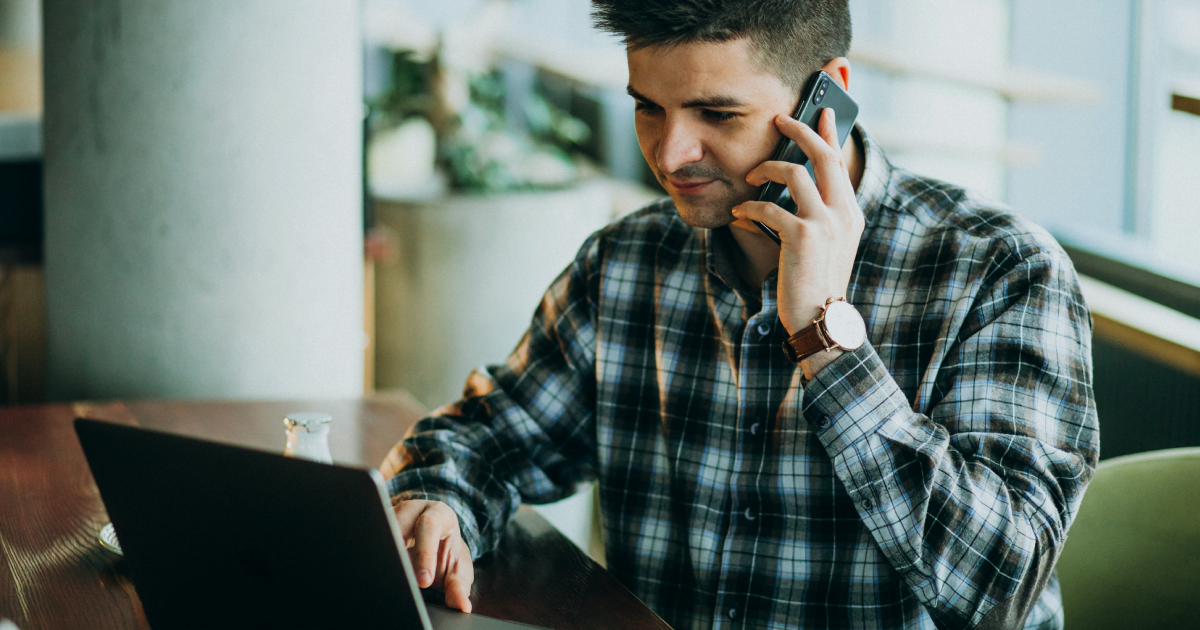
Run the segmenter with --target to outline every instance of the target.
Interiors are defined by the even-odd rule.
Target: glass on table
[[[326,463],[333,463],[328,441],[329,432],[332,415],[324,412],[294,412],[286,415],[284,421],[287,437],[285,455]]]

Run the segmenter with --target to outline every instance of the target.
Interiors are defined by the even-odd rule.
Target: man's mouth
[[[679,182],[672,180],[668,180],[671,187],[678,193],[682,195],[688,195],[697,193],[717,180],[712,180],[693,181],[685,182]]]

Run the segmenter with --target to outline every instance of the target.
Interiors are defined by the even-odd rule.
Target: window
[[[1046,159],[1039,167],[1011,170],[1008,181],[1008,201],[1043,224],[1069,245],[1100,252],[1104,256],[1194,284],[1200,284],[1200,251],[1190,237],[1200,233],[1200,200],[1188,186],[1200,178],[1200,116],[1182,111],[1200,92],[1200,0],[1063,0],[1053,3],[1012,0],[1012,54],[1013,62],[1073,75],[1099,85],[1102,93],[1096,102],[1073,107],[1051,107],[1018,103],[1010,111],[1010,138],[1042,145]]]
[[[1136,48],[1140,61],[1139,107],[1135,120],[1140,135],[1146,139],[1139,147],[1138,161],[1142,162],[1139,193],[1135,201],[1133,233],[1147,240],[1162,258],[1174,261],[1192,273],[1200,271],[1200,250],[1195,239],[1200,235],[1200,198],[1195,187],[1200,181],[1200,0],[1162,0],[1143,2]]]

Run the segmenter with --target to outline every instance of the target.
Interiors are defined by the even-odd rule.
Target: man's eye
[[[635,110],[648,113],[652,113],[658,110],[660,108],[654,104],[641,101],[636,101]]]
[[[713,122],[725,122],[733,118],[737,115],[732,112],[728,112],[713,110],[703,110],[703,116],[707,119]]]

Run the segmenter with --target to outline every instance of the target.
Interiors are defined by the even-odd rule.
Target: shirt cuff
[[[824,368],[805,388],[802,410],[806,420],[826,449],[834,465],[834,469],[869,527],[885,526],[885,519],[880,519],[880,508],[886,509],[902,495],[883,445],[886,438],[901,436],[911,431],[913,415],[908,399],[896,383],[873,347],[865,342],[862,347],[839,357]]]
[[[871,344],[866,341],[860,348],[842,355],[829,364],[806,384],[802,407],[805,418],[816,431],[823,444],[832,451],[840,451],[878,430],[882,425],[899,412],[908,412],[911,404],[896,383]]]

